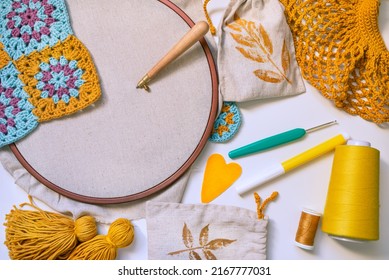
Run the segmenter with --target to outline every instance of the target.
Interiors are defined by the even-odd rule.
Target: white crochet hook
[[[191,47],[205,35],[209,31],[209,26],[207,22],[203,21],[199,21],[174,45],[171,49],[152,69],[147,72],[137,84],[136,88],[141,88],[149,91],[150,89],[148,85],[152,78],[153,78],[165,67],[180,56]]]

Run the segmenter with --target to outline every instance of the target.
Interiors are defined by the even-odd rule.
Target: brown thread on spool
[[[299,225],[297,230],[295,239],[296,243],[296,245],[304,249],[312,250],[314,246],[314,240],[318,226],[320,218],[321,215],[313,211],[309,210],[303,210],[300,217]]]

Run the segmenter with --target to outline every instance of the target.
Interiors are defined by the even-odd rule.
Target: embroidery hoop
[[[37,167],[30,163],[31,161],[30,155],[26,155],[25,151],[21,152],[19,141],[15,144],[9,145],[12,151],[23,166],[30,173],[40,182],[49,188],[60,194],[81,202],[97,204],[111,204],[127,202],[143,198],[155,193],[168,187],[183,175],[193,163],[199,155],[205,146],[212,131],[214,121],[216,117],[218,104],[218,84],[216,68],[211,52],[206,42],[203,38],[200,42],[203,53],[206,59],[210,76],[211,91],[210,104],[206,122],[203,131],[198,131],[197,134],[200,135],[198,143],[191,148],[192,150],[189,157],[185,159],[176,171],[166,176],[156,184],[144,186],[141,190],[132,193],[130,192],[123,195],[109,197],[98,194],[97,195],[90,193],[88,194],[76,192],[67,185],[62,184],[58,184],[55,180],[46,178]],[[170,1],[166,0],[159,0],[157,5],[162,4],[163,8],[167,8],[172,11],[186,24],[191,27],[194,23],[187,14]],[[44,157],[44,155],[36,152],[34,161],[39,160],[38,157]],[[96,108],[90,109],[99,111],[101,104],[97,103]],[[136,92],[136,94],[148,94],[143,92]],[[29,141],[30,137],[27,137],[23,142]],[[146,70],[150,65],[145,65],[145,69],[140,71]],[[162,80],[167,78],[169,74],[160,79]],[[65,175],[61,175],[70,177],[75,174]],[[129,98],[133,92],[128,93]],[[197,78],[195,74],[191,77]],[[81,114],[88,114],[87,111]],[[108,93],[103,92],[103,96]],[[157,94],[152,92],[150,95]],[[159,76],[155,81],[159,80]],[[109,163],[109,159],[105,159]],[[169,95],[169,92],[164,93]],[[152,87],[157,85],[150,85]],[[99,186],[103,188],[106,186]],[[92,173],[90,176],[93,177]]]

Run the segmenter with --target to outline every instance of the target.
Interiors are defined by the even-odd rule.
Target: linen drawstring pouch
[[[220,23],[218,33],[219,38],[218,49],[218,64],[220,91],[224,101],[233,101],[240,102],[259,99],[295,95],[305,92],[305,86],[295,58],[295,54],[292,36],[284,15],[284,10],[278,0],[231,0]]]
[[[148,258],[155,260],[232,260],[241,260],[245,259],[254,260],[262,260],[266,259],[266,251],[267,231],[268,217],[258,220],[257,213],[247,209],[231,206],[208,204],[189,204],[154,202],[147,202],[146,214],[148,245]]]
[[[86,47],[74,36],[66,9],[65,2],[61,0],[2,0],[0,7],[0,141],[0,147],[14,142],[22,138],[35,129],[40,122],[47,121],[69,115],[85,108],[97,100],[101,93],[99,81],[93,61]]]
[[[134,6],[135,0],[118,0],[114,1],[104,0],[97,1],[93,0],[28,0],[1,0],[0,6],[2,10],[10,3],[19,3],[23,7],[19,11],[37,8],[37,17],[45,19],[45,10],[48,14],[51,9],[40,6],[47,2],[47,6],[58,4],[52,14],[54,18],[67,23],[60,28],[59,22],[53,23],[52,29],[55,36],[63,36],[53,48],[49,44],[47,48],[19,58],[19,60],[34,62],[28,69],[29,86],[41,87],[39,82],[32,82],[38,78],[45,80],[49,75],[45,73],[37,74],[34,70],[53,68],[57,69],[67,62],[72,67],[82,67],[81,63],[70,62],[74,59],[66,54],[71,53],[72,45],[65,45],[67,41],[77,42],[76,34],[88,48],[98,71],[101,83],[101,89],[104,93],[95,108],[65,119],[45,123],[45,131],[50,130],[52,135],[59,135],[59,137],[68,137],[68,135],[62,135],[63,126],[67,126],[74,131],[78,129],[77,122],[85,123],[94,116],[99,116],[101,120],[89,124],[92,126],[100,126],[114,116],[101,114],[104,107],[112,98],[112,94],[123,89],[123,83],[117,82],[118,76],[128,76],[124,70],[115,72],[111,69],[132,67],[138,69],[141,65],[147,69],[150,65],[131,62],[124,59],[115,59],[120,56],[108,49],[114,40],[107,36],[106,40],[102,40],[102,34],[106,34],[112,28],[116,34],[124,29],[126,33],[119,39],[124,44],[113,47],[128,50],[132,49],[137,26],[123,26],[122,19],[117,13],[115,19],[110,17],[116,9],[127,16],[130,12],[135,17],[139,16],[139,20],[133,19],[140,25],[148,20],[143,13],[136,14],[137,10],[145,10],[141,4],[136,3],[137,8],[128,11],[127,7]],[[190,174],[190,169],[185,173],[173,184],[167,188],[144,198],[129,202],[109,205],[84,203],[62,195],[41,183],[26,170],[8,147],[2,147],[0,151],[0,160],[5,169],[14,179],[16,184],[28,194],[44,203],[57,212],[68,214],[75,218],[88,214],[96,218],[97,223],[110,223],[118,218],[125,217],[131,220],[145,218],[146,201],[151,200],[170,202],[180,202],[184,193]],[[202,1],[170,0],[180,8],[195,22],[204,20]],[[147,51],[159,59],[161,55],[160,46],[149,46],[149,38],[155,38],[154,32],[146,33],[142,38],[147,46]],[[66,60],[60,56],[55,59],[59,61],[50,60],[44,64],[36,64],[39,58],[44,58],[50,51],[54,54],[64,54]],[[32,133],[17,143],[19,148],[24,144],[28,150],[31,146],[25,144],[42,132],[43,124],[37,133]],[[109,131],[109,125],[101,129],[110,140],[116,135],[116,131]],[[212,51],[216,54],[216,45],[210,33],[206,39]],[[33,141],[38,145],[32,147],[37,152],[46,150],[43,142]],[[40,23],[33,26],[45,32],[42,24],[50,24],[51,20],[41,21],[36,20]],[[112,178],[116,176],[105,169],[99,169],[105,177]],[[59,155],[66,153],[73,147],[69,145],[57,151]],[[82,77],[85,82],[80,86],[90,90],[91,84],[87,82],[85,73]],[[57,108],[65,102],[59,101],[56,107],[53,100],[46,109]],[[156,5],[164,5],[151,1],[143,1],[145,7]],[[39,162],[46,167],[49,172],[52,161]],[[68,16],[75,34],[65,36],[70,30]],[[2,56],[8,57],[7,53],[0,51],[0,62],[5,61]],[[131,102],[132,95],[127,92],[128,102]],[[27,102],[18,102],[20,104],[30,108]],[[64,169],[64,176],[70,175],[69,170]],[[69,141],[81,141],[85,141],[82,137]],[[147,98],[152,97],[142,92],[141,96]],[[117,149],[116,145],[110,145],[109,149]],[[86,182],[85,187],[96,188]],[[80,55],[82,59],[86,60],[88,56]],[[60,112],[68,112],[62,106]],[[72,97],[69,97],[69,104],[72,104]],[[86,142],[90,145],[94,145],[94,142]],[[98,164],[102,162],[93,162],[89,164]],[[127,116],[131,116],[131,112],[127,112]],[[59,126],[53,124],[60,121]],[[55,44],[54,40],[47,42]],[[41,35],[42,40],[47,37]],[[35,39],[30,39],[32,44]],[[65,94],[61,97],[66,99]],[[75,73],[76,77],[80,72]],[[169,75],[163,78],[168,79]],[[160,12],[164,12],[164,7]],[[4,9],[2,14],[6,14]],[[69,73],[74,71],[69,69]]]

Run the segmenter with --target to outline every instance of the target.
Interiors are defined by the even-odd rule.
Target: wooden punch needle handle
[[[146,90],[149,90],[148,84],[152,78],[156,76],[162,69],[173,61],[186,51],[205,35],[209,29],[209,25],[204,21],[200,21],[193,26],[171,49],[152,69],[148,71],[146,75],[137,83],[137,88],[142,88]]]

